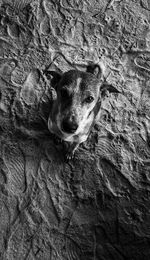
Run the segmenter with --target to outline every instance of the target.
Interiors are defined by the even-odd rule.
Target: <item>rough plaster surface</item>
[[[27,259],[54,260],[150,260],[150,4],[149,0],[39,0],[35,1],[27,0],[0,0],[0,7],[0,259],[17,260]],[[73,68],[84,70],[88,61],[99,62],[103,64],[105,69],[104,73],[108,82],[113,84],[122,93],[108,96],[103,102],[100,120],[94,128],[87,142],[80,146],[73,161],[66,164],[62,145],[55,142],[48,131],[46,122],[55,93],[52,88],[49,80],[44,77],[43,72],[50,64],[50,69],[63,72]]]

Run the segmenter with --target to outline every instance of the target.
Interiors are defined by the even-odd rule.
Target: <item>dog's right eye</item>
[[[70,97],[69,96],[69,91],[68,93],[67,89],[61,89],[60,94],[63,99]]]

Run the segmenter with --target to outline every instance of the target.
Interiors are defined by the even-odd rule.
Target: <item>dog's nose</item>
[[[77,130],[78,126],[79,125],[75,122],[73,122],[69,120],[64,120],[62,123],[62,128],[64,132],[69,133],[73,133]]]

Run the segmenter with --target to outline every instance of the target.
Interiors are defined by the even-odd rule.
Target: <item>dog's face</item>
[[[99,98],[100,87],[100,83],[98,79],[90,73],[77,71],[71,71],[64,73],[57,87],[57,104],[58,108],[57,121],[58,126],[60,131],[67,135],[79,134],[80,132],[85,131],[85,127],[92,123],[92,118],[91,114]]]
[[[57,98],[53,107],[51,118],[49,121],[49,130],[54,132],[58,135],[64,140],[72,142],[81,142],[85,141],[89,133],[90,128],[93,123],[95,116],[98,111],[100,107],[101,101],[101,87],[102,83],[101,76],[101,71],[99,66],[95,65],[93,69],[89,68],[86,72],[75,70],[71,70],[67,72],[60,76],[57,84],[56,85]],[[98,71],[94,68],[98,69]]]

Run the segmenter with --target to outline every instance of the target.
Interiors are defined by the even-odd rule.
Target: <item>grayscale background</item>
[[[150,260],[150,0],[145,0],[0,0],[0,260],[127,260]],[[93,128],[87,142],[81,145],[76,154],[74,160],[67,163],[64,159],[64,153],[62,145],[54,141],[47,128],[47,120],[55,93],[50,83],[44,76],[43,71],[47,68],[60,72],[64,72],[74,68],[84,71],[89,61],[104,64],[104,77],[119,90],[121,94],[112,94],[103,100],[100,120]]]

